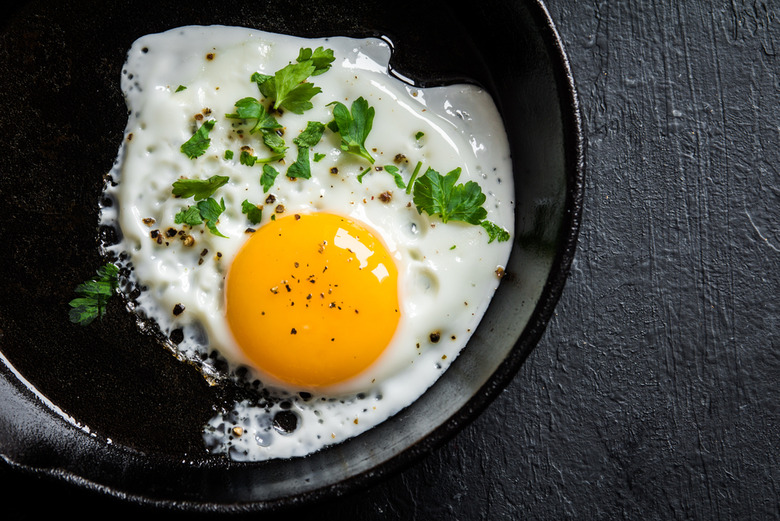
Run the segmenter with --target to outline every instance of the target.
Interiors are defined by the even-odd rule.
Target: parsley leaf
[[[315,153],[313,158],[314,162],[318,162],[322,160],[322,159],[326,157],[326,154],[322,153]]]
[[[174,220],[176,224],[186,224],[193,226],[204,223],[212,234],[226,238],[216,227],[216,223],[220,215],[225,209],[224,198],[219,203],[214,199],[210,197],[201,201],[194,206],[190,206],[185,210],[183,210],[176,214]]]
[[[300,49],[296,63],[291,63],[276,71],[273,76],[255,72],[249,79],[256,83],[262,95],[272,102],[272,109],[278,112],[283,109],[299,114],[314,107],[310,100],[317,94],[321,92],[320,88],[306,81],[309,76],[319,75],[329,70],[335,58],[332,50],[319,47],[313,51],[309,48]]]
[[[455,169],[443,176],[429,167],[425,174],[415,182],[413,192],[413,201],[420,214],[424,211],[430,215],[439,215],[445,224],[450,220],[466,222],[472,224],[480,224],[487,217],[487,212],[482,206],[486,198],[477,182],[469,181],[465,184],[455,184],[461,172],[460,168]]]
[[[191,159],[194,159],[204,154],[210,143],[209,134],[217,120],[206,120],[189,139],[185,143],[181,145],[180,150]]]
[[[240,154],[239,159],[240,164],[248,166],[253,166],[256,162],[258,158],[250,153],[246,150],[242,150]]]
[[[309,157],[309,147],[298,147],[298,154],[295,163],[291,164],[286,173],[287,177],[292,178],[298,178],[309,179],[311,176]]]
[[[319,75],[327,71],[331,66],[331,64],[335,59],[332,49],[324,49],[323,47],[319,47],[313,51],[309,48],[300,48],[299,55],[296,61],[300,63],[307,61],[311,61],[315,68],[311,75],[314,76]]]
[[[300,178],[307,179],[311,177],[311,170],[309,158],[309,148],[317,144],[320,140],[324,131],[325,126],[321,123],[313,121],[309,121],[305,130],[300,133],[293,141],[298,147],[298,152],[296,161],[288,169],[286,175],[290,178]]]
[[[308,60],[300,63],[292,63],[279,70],[272,76],[256,73],[252,75],[251,80],[255,82],[263,96],[273,101],[273,110],[285,109],[297,114],[301,114],[306,110],[311,109],[313,105],[310,100],[315,95],[321,92],[320,88],[304,81],[315,72],[316,68],[312,61]]]
[[[186,224],[192,226],[202,224],[203,220],[201,216],[199,208],[196,206],[190,206],[185,210],[181,211],[175,215],[175,224]]]
[[[263,187],[264,193],[268,192],[273,185],[275,180],[279,173],[276,169],[269,165],[265,164],[263,167],[263,172],[261,175],[260,182]]]
[[[69,320],[84,326],[89,324],[96,318],[104,316],[108,299],[114,294],[118,286],[118,267],[112,263],[108,263],[97,270],[95,277],[75,287],[75,293],[81,296],[70,301]]]
[[[219,232],[216,227],[216,223],[220,215],[225,209],[224,199],[221,199],[218,204],[214,198],[208,198],[207,200],[201,201],[197,204],[198,209],[207,227],[211,232],[213,234],[222,237],[227,238],[226,236]]]
[[[175,197],[193,197],[197,201],[210,197],[217,189],[228,182],[230,177],[215,175],[206,180],[188,179],[180,179],[174,182],[172,192]]]
[[[179,85],[175,90],[176,93],[180,92],[187,89],[187,87],[183,85]]]
[[[260,89],[260,85],[266,82],[266,81],[273,80],[274,76],[267,75],[257,72],[256,72],[251,75],[250,80],[251,82],[255,82]],[[270,83],[266,88],[267,90],[273,87]],[[262,88],[261,91],[262,93]]]
[[[251,119],[256,120],[255,124],[250,130],[250,134],[259,131],[270,131],[282,128],[282,125],[270,114],[266,110],[265,106],[260,103],[256,98],[246,97],[235,102],[236,112],[230,114],[226,114],[226,118],[237,119]]]
[[[225,150],[224,157],[225,160],[229,160],[233,159],[233,156],[234,154],[232,150]]]
[[[286,144],[281,136],[275,132],[263,132],[263,142],[271,151],[275,152],[274,160],[282,158],[286,152],[288,148]]]
[[[249,202],[247,199],[242,202],[242,213],[246,214],[249,220],[253,224],[258,224],[262,219],[262,210],[259,206]]]
[[[293,142],[300,147],[308,147],[310,148],[316,145],[321,139],[325,127],[322,123],[314,121],[309,121],[306,128],[298,136],[293,139]]]
[[[399,172],[399,168],[393,165],[384,165],[384,170],[393,175],[395,182],[396,186],[400,189],[405,189],[406,185],[404,182],[402,177]]]
[[[340,147],[343,151],[357,155],[374,164],[374,159],[365,147],[365,141],[372,128],[375,111],[363,97],[359,97],[352,103],[350,111],[341,102],[333,102],[328,105],[334,105],[333,112],[334,120],[329,123],[328,127],[341,135],[341,142]]]
[[[305,111],[311,109],[313,105],[310,100],[315,95],[321,92],[321,88],[313,85],[313,84],[304,82],[293,88],[285,94],[281,102],[278,99],[274,104],[275,108],[285,108],[291,112],[301,114]]]
[[[489,238],[488,243],[492,243],[494,240],[498,240],[498,242],[503,242],[509,240],[510,236],[508,231],[503,228],[492,222],[487,220],[483,220],[480,224],[487,232]]]
[[[255,125],[250,129],[250,133],[261,132],[263,136],[263,143],[276,154],[270,160],[281,159],[288,148],[277,131],[283,127],[266,109],[257,99],[250,97],[246,97],[235,102],[236,112],[224,115],[228,118],[234,119],[255,120]]]

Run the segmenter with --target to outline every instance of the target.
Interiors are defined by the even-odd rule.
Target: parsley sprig
[[[263,159],[259,159],[253,156],[253,161],[242,163],[252,165],[257,161],[264,162],[269,162],[282,159],[288,147],[279,133],[283,127],[266,109],[264,105],[257,99],[250,97],[245,97],[235,102],[236,112],[224,115],[231,119],[254,120],[254,125],[249,129],[250,134],[258,132],[262,134],[263,143],[275,154],[273,156]]]
[[[504,242],[510,240],[510,235],[508,231],[503,228],[492,222],[487,220],[483,220],[480,224],[487,232],[489,237],[488,244],[498,239],[498,242]]]
[[[250,129],[250,133],[274,131],[283,128],[278,122],[274,116],[267,112],[266,108],[258,99],[250,97],[246,97],[236,101],[235,106],[236,109],[234,113],[225,114],[226,118],[239,119],[255,120],[254,126]]]
[[[419,213],[425,212],[432,216],[438,215],[445,224],[449,221],[459,221],[482,226],[488,234],[490,244],[495,240],[502,242],[509,239],[509,233],[494,223],[486,220],[487,212],[483,206],[486,198],[479,184],[473,181],[469,181],[464,184],[456,184],[461,172],[459,167],[443,175],[429,167],[423,175],[414,181],[413,192],[413,201]]]
[[[309,149],[314,146],[320,141],[324,131],[325,125],[319,122],[313,121],[309,121],[306,128],[292,141],[298,146],[298,151],[296,160],[288,169],[286,175],[290,178],[302,178],[307,179],[311,177],[311,168],[309,154]]]
[[[263,74],[256,72],[251,77],[251,81],[255,82],[263,96],[272,101],[272,106],[275,111],[285,109],[297,114],[301,114],[306,110],[312,109],[313,105],[310,100],[317,94],[321,92],[321,88],[306,81],[310,76],[320,75],[329,69],[334,58],[332,50],[320,47],[313,51],[307,48],[300,50],[296,63],[292,63],[275,72],[273,76]]]
[[[216,122],[216,121],[212,119],[204,122],[188,140],[180,146],[180,150],[191,159],[194,159],[204,154],[210,145],[211,140],[210,139],[209,134]]]
[[[263,192],[267,193],[273,185],[275,180],[279,173],[276,169],[271,166],[266,164],[267,165],[263,165],[263,171],[261,175],[260,182],[263,188]]]
[[[184,224],[195,226],[204,223],[212,234],[222,237],[227,237],[217,230],[216,223],[219,217],[226,209],[223,198],[219,203],[212,196],[216,190],[228,182],[230,177],[215,175],[206,180],[188,179],[179,179],[172,184],[172,192],[174,196],[186,198],[192,197],[198,202],[177,213],[174,218],[175,224]]]
[[[297,146],[302,147],[312,148],[320,141],[324,131],[325,126],[321,123],[316,121],[308,121],[307,126],[298,136],[293,139],[293,141]]]
[[[217,189],[226,184],[229,180],[229,176],[223,176],[215,175],[206,180],[188,179],[180,179],[174,182],[173,187],[172,194],[177,197],[187,198],[192,197],[197,201],[205,199],[211,196]]]
[[[344,151],[361,157],[373,164],[375,160],[365,146],[365,142],[372,128],[375,111],[362,96],[353,101],[350,109],[340,102],[332,102],[328,105],[333,105],[333,113],[334,119],[327,125],[331,130],[340,134],[341,138],[340,148]]]
[[[335,59],[333,51],[330,49],[325,49],[321,46],[314,50],[307,48],[301,48],[296,61],[300,63],[307,61],[311,61],[315,68],[312,76],[320,75],[330,69],[332,63]]]
[[[298,147],[298,151],[296,161],[290,165],[286,173],[286,177],[293,179],[297,178],[308,179],[311,177],[311,170],[309,158],[309,151],[308,147]]]
[[[80,284],[75,289],[75,294],[81,295],[69,302],[70,307],[69,316],[70,321],[84,326],[89,324],[96,318],[101,318],[105,315],[107,300],[117,291],[119,268],[112,263],[108,263],[98,269],[95,277]]]
[[[450,220],[466,222],[472,224],[478,224],[487,216],[487,212],[482,206],[486,198],[477,182],[469,181],[465,184],[455,184],[461,173],[460,166],[443,176],[429,167],[423,176],[418,179],[414,185],[413,192],[413,201],[419,210],[423,210],[430,215],[438,215],[445,224]]]
[[[205,224],[211,233],[219,237],[228,238],[217,229],[216,224],[220,216],[226,209],[223,198],[218,203],[214,198],[210,197],[195,204],[186,209],[181,211],[176,214],[174,219],[176,224],[186,224],[191,226],[195,226],[201,224]]]
[[[246,214],[249,221],[253,224],[257,224],[261,222],[262,218],[262,207],[253,203],[252,203],[247,200],[242,201],[242,213]]]

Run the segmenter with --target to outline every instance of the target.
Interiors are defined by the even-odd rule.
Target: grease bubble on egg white
[[[210,451],[246,461],[302,456],[366,431],[413,402],[440,376],[465,345],[482,317],[498,284],[496,271],[506,265],[512,242],[490,242],[483,227],[438,219],[418,212],[409,193],[397,187],[391,174],[374,166],[395,165],[406,182],[419,161],[443,174],[461,167],[460,183],[478,181],[487,197],[487,218],[513,234],[514,211],[513,182],[508,146],[501,119],[489,95],[472,84],[420,89],[387,73],[391,47],[381,39],[322,38],[305,39],[237,27],[187,26],[139,38],[130,49],[120,82],[130,111],[125,136],[105,190],[100,223],[117,229],[118,242],[102,248],[129,272],[130,287],[141,288],[133,302],[135,313],[153,322],[178,357],[196,363],[207,378],[262,382],[273,398],[240,402],[217,414],[204,427],[204,442]],[[376,235],[376,255],[387,254],[386,268],[396,272],[397,314],[382,313],[375,320],[392,330],[386,347],[361,371],[328,379],[294,381],[254,362],[239,342],[228,315],[226,291],[232,266],[255,236],[247,228],[261,231],[274,218],[277,224],[300,215],[302,222],[317,222],[320,214],[336,215]],[[300,115],[286,111],[279,117],[288,146],[286,164],[271,163],[281,173],[267,194],[259,181],[263,166],[239,164],[241,146],[249,147],[258,158],[269,155],[258,135],[248,133],[249,126],[225,117],[240,98],[262,96],[250,78],[254,72],[270,75],[295,60],[301,48],[332,48],[336,59],[326,73],[308,78],[323,91],[312,98],[313,108]],[[328,130],[310,152],[311,178],[292,180],[284,175],[297,152],[292,140],[311,120],[326,124],[333,119],[331,102],[351,103],[362,96],[376,112],[366,145],[376,161],[359,182],[357,177],[369,163],[339,149],[340,136]],[[205,226],[188,227],[175,223],[175,215],[195,201],[171,196],[172,184],[179,178],[206,179],[214,175],[228,176],[230,180],[213,194],[227,207],[216,225],[225,238],[211,234]],[[192,160],[179,149],[203,121],[215,120],[206,154]],[[244,200],[263,206],[263,220],[255,226],[240,209]],[[297,320],[293,307],[275,314],[284,326]],[[354,321],[335,326],[334,337],[349,338]],[[305,264],[317,254],[302,252],[300,262]],[[361,241],[340,249],[360,250]],[[300,361],[316,367],[318,358]],[[371,338],[371,323],[361,334]]]

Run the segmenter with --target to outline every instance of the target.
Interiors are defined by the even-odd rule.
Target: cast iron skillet
[[[0,231],[4,253],[0,317],[0,451],[5,460],[22,471],[49,475],[137,503],[197,511],[262,511],[337,496],[370,483],[414,461],[451,436],[484,409],[513,376],[541,336],[561,292],[574,253],[581,212],[583,181],[583,153],[576,95],[564,52],[544,6],[538,0],[477,2],[465,9],[441,2],[381,1],[172,2],[167,0],[111,2],[67,1],[54,3],[34,2],[18,5],[4,23],[0,37],[0,104],[6,121],[0,136],[0,191],[5,208]],[[103,174],[110,170],[126,121],[126,110],[118,84],[127,49],[138,36],[188,24],[239,25],[303,36],[385,36],[394,46],[393,68],[423,86],[465,80],[479,83],[492,93],[505,120],[513,155],[517,210],[516,234],[507,273],[485,318],[462,355],[421,399],[382,425],[354,439],[305,458],[251,464],[231,462],[204,452],[199,429],[231,390],[207,385],[195,370],[174,360],[152,336],[140,333],[119,299],[114,299],[106,319],[83,328],[69,323],[66,309],[74,288],[101,264],[97,248],[97,207]]]

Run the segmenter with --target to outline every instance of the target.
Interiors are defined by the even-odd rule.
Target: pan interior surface
[[[5,459],[18,468],[51,475],[136,502],[197,510],[265,510],[342,494],[411,463],[450,437],[487,406],[513,376],[540,338],[561,292],[574,252],[581,210],[583,161],[576,96],[563,51],[543,5],[530,0],[459,8],[448,3],[362,2],[273,3],[274,9],[259,9],[254,4],[146,2],[72,2],[19,4],[3,25],[0,40],[1,103],[14,127],[0,136],[7,158],[3,161],[0,191],[12,207],[0,233],[9,250],[0,305],[0,424],[0,449]],[[382,36],[393,44],[392,69],[422,86],[467,81],[479,84],[491,93],[504,120],[512,153],[515,184],[516,219],[513,249],[504,279],[479,327],[462,353],[431,389],[407,409],[360,436],[307,457],[241,464],[206,454],[200,429],[232,390],[207,384],[196,370],[175,360],[152,334],[141,332],[121,301],[112,301],[106,317],[83,329],[68,322],[67,308],[75,287],[100,266],[97,223],[98,201],[104,174],[110,170],[128,117],[118,83],[127,50],[136,38],[182,25],[235,25],[300,36]]]

